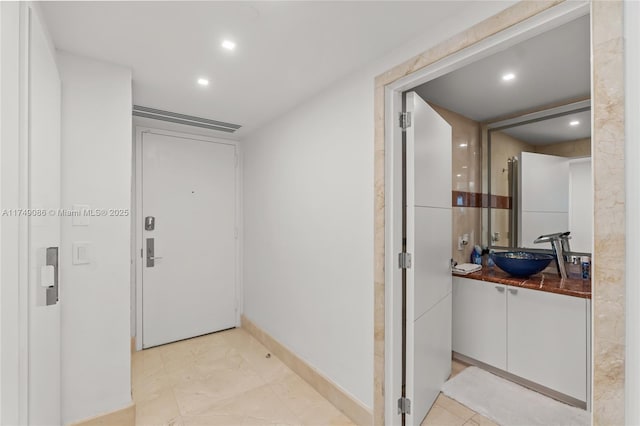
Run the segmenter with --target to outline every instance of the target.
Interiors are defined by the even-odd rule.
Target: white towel
[[[481,267],[483,266],[476,264],[469,263],[465,263],[463,264],[459,264],[452,268],[453,272],[458,274],[465,275],[475,272],[483,268]]]

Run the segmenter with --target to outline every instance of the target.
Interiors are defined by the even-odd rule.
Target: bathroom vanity
[[[464,362],[478,365],[490,371],[555,398],[585,409],[589,400],[590,363],[590,315],[591,280],[560,279],[557,275],[544,272],[528,278],[514,278],[495,267],[486,267],[479,271],[465,276],[453,275],[453,356]]]

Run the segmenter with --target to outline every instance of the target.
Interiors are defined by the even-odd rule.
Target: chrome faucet
[[[542,235],[533,242],[537,244],[540,243],[550,242],[552,247],[553,253],[556,259],[558,274],[563,278],[568,278],[565,263],[565,257],[564,253],[571,252],[569,243],[570,235],[570,231],[566,232],[564,232]]]

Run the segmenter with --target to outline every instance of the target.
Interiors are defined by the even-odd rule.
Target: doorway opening
[[[456,221],[460,217],[449,218],[449,224],[429,221],[428,231],[414,234],[411,228],[418,222],[408,209],[420,207],[418,202],[412,205],[405,195],[406,188],[415,185],[409,192],[419,190],[420,181],[407,172],[405,165],[413,163],[414,159],[407,160],[406,132],[400,125],[406,123],[406,98],[422,95],[427,105],[451,124],[453,115],[462,115],[438,104],[428,94],[427,88],[445,98],[452,98],[451,88],[459,84],[434,86],[438,79],[465,77],[463,68],[474,72],[473,65],[488,62],[492,56],[503,56],[509,51],[516,51],[520,46],[572,25],[581,27],[580,19],[588,23],[589,4],[563,4],[540,13],[491,37],[385,86],[385,270],[385,281],[390,284],[385,287],[385,423],[419,425],[438,395],[440,388],[451,372],[452,342],[435,337],[449,326],[448,336],[452,334],[452,314],[443,313],[443,318],[449,317],[449,325],[441,321],[430,337],[424,333],[420,334],[430,354],[440,352],[440,358],[448,357],[447,362],[439,362],[441,371],[420,370],[425,364],[420,361],[415,350],[421,343],[415,341],[411,322],[419,318],[410,316],[412,304],[425,302],[412,299],[421,290],[415,276],[423,265],[437,255],[447,252],[447,258],[459,263],[471,263],[469,254],[474,246],[498,246],[491,238],[488,227],[492,196],[488,191],[487,171],[482,168],[481,158],[487,158],[486,141],[482,136],[488,122],[501,120],[548,107],[561,105],[555,100],[546,101],[535,99],[531,105],[507,106],[510,110],[491,112],[487,105],[483,112],[491,115],[475,120],[478,124],[475,139],[478,156],[473,158],[469,144],[454,137],[453,152],[466,152],[465,162],[454,158],[453,163],[455,169],[437,179],[430,178],[428,188],[441,187],[443,181],[453,177],[454,187],[449,189],[448,208],[475,209],[473,218],[463,225],[467,232]],[[586,338],[581,350],[585,352],[583,394],[567,402],[589,406],[591,385],[590,338],[590,304],[583,299],[580,303]],[[422,386],[430,389],[428,397],[421,397],[414,386],[420,381],[424,382],[442,376],[438,385],[432,384]],[[428,240],[434,230],[447,229],[449,245]],[[410,251],[426,235],[429,256],[418,258],[418,250]],[[582,94],[564,96],[564,103],[571,103],[585,98]],[[466,180],[467,187],[454,186],[471,175],[477,178]],[[424,278],[422,282],[429,284],[438,283],[434,278]],[[479,99],[480,104],[492,103],[492,99]],[[411,125],[421,126],[415,119],[411,116]],[[443,341],[443,347],[434,347],[436,341]],[[560,397],[571,393],[562,388]],[[588,80],[591,72],[588,66],[585,72]],[[514,244],[503,247],[516,248],[523,245]],[[587,36],[587,54],[591,50]],[[467,362],[474,361],[468,358],[457,357]],[[543,382],[542,387],[554,389]],[[405,261],[411,256],[411,266]],[[506,316],[501,322],[506,324]]]

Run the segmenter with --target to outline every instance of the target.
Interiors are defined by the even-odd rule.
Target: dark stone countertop
[[[509,286],[520,287],[535,290],[548,292],[589,299],[591,299],[591,280],[587,279],[562,279],[555,273],[550,273],[545,271],[527,278],[521,278],[513,277],[500,269],[497,266],[489,267],[484,266],[482,270],[465,275],[453,273],[454,276],[502,284]]]

